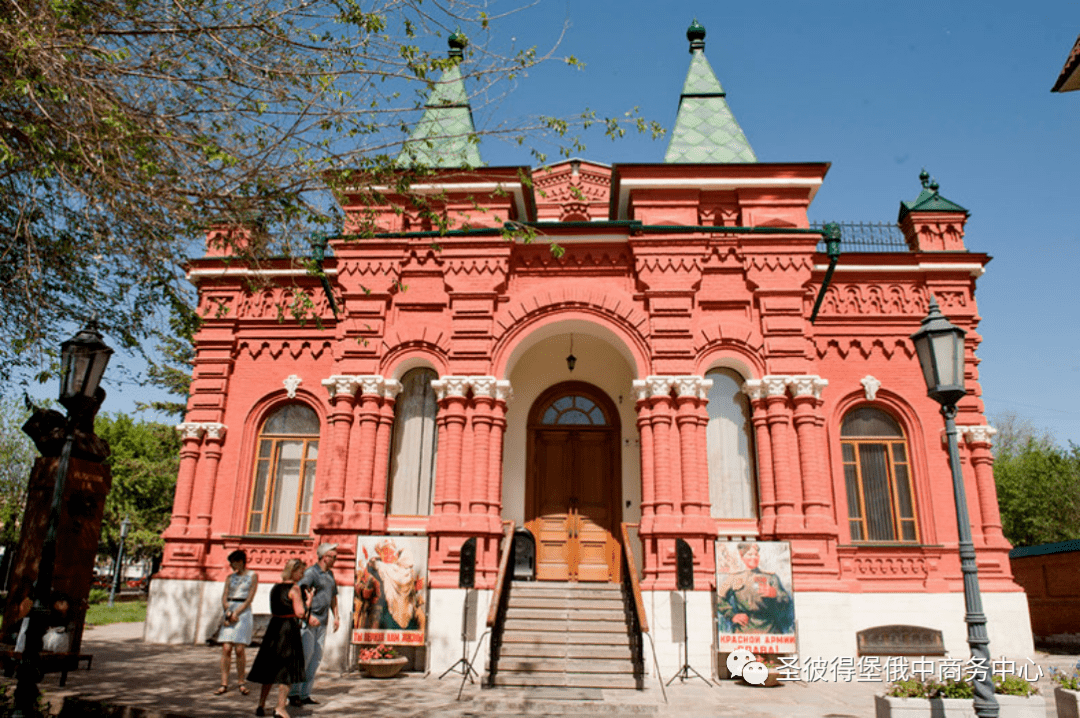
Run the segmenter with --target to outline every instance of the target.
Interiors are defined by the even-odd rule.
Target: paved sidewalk
[[[461,676],[437,680],[434,676],[406,675],[390,680],[367,679],[355,673],[337,676],[321,674],[314,693],[320,705],[290,710],[292,716],[366,716],[404,718],[431,716],[454,718],[494,715],[501,717],[554,715],[655,716],[662,718],[716,718],[730,716],[752,718],[865,718],[874,716],[874,695],[883,691],[884,683],[788,683],[776,688],[761,688],[727,680],[711,687],[697,679],[668,686],[666,704],[655,681],[644,691],[589,691],[565,692],[549,689],[524,693],[505,689],[487,690],[467,683],[460,702],[456,700]],[[257,703],[257,684],[248,697],[238,694],[234,684],[224,697],[211,695],[218,685],[219,648],[203,646],[167,646],[142,643],[142,624],[116,624],[86,630],[83,652],[94,654],[93,670],[70,672],[65,688],[58,687],[58,674],[47,675],[41,687],[56,713],[68,696],[131,708],[122,714],[127,718],[172,718],[180,716],[252,716]],[[1071,667],[1077,662],[1077,656],[1053,656],[1040,653],[1033,657],[1047,674],[1050,666]],[[1055,716],[1053,690],[1046,675],[1038,683],[1047,701],[1047,718]]]

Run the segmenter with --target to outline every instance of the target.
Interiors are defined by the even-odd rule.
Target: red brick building
[[[671,624],[676,539],[685,539],[694,551],[695,587],[688,608],[694,626],[713,626],[714,541],[741,537],[790,542],[800,653],[820,656],[855,655],[855,632],[888,623],[941,629],[950,655],[966,655],[962,585],[950,474],[938,405],[928,397],[911,340],[933,294],[950,320],[967,331],[967,396],[958,405],[963,467],[992,652],[1024,658],[1032,651],[1025,596],[1013,581],[996,504],[990,441],[978,384],[976,283],[990,259],[965,239],[966,210],[943,197],[925,173],[917,200],[902,203],[897,226],[843,227],[844,249],[814,322],[809,321],[830,261],[807,212],[830,167],[828,163],[759,163],[704,55],[704,31],[691,28],[691,62],[665,163],[609,166],[575,159],[544,167],[480,167],[474,143],[460,141],[473,127],[458,69],[446,74],[401,161],[439,169],[415,187],[452,228],[440,236],[407,198],[388,193],[385,206],[372,208],[359,189],[340,196],[353,231],[373,217],[375,237],[332,237],[324,269],[342,306],[336,318],[317,279],[287,262],[259,268],[271,287],[252,295],[244,281],[253,271],[211,249],[190,265],[203,313],[173,516],[146,626],[149,641],[199,641],[212,629],[229,551],[244,547],[267,590],[287,557],[311,559],[318,541],[340,542],[337,572],[344,599],[350,596],[356,535],[421,533],[429,538],[429,669],[441,672],[459,656],[458,552],[465,538],[478,537],[477,584],[484,605],[492,599],[504,521],[528,528],[537,540],[538,581],[620,582],[623,523],[639,524],[630,548],[641,565],[645,608],[665,671],[677,668],[679,639]],[[313,301],[320,326],[278,314],[302,293]],[[716,631],[699,630],[690,637],[692,656],[708,665]],[[503,231],[525,227],[537,233],[532,243],[508,240]],[[344,631],[329,639],[336,656],[347,639]]]

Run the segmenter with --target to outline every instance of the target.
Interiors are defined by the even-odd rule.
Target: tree
[[[335,177],[408,187],[393,161],[435,78],[456,63],[434,39],[457,31],[473,38],[462,66],[476,98],[498,96],[504,84],[554,55],[501,42],[495,28],[500,18],[468,0],[297,0],[0,0],[0,330],[8,340],[0,344],[0,380],[13,371],[39,370],[39,380],[48,375],[60,337],[90,314],[127,349],[139,349],[156,333],[168,333],[164,310],[173,305],[191,306],[193,296],[181,269],[186,256],[197,253],[209,224],[251,228],[243,242],[231,242],[241,261],[255,262],[271,255],[306,256],[312,228],[340,229],[329,186]],[[514,137],[545,130],[564,135],[574,124],[561,119],[542,118],[483,131]],[[656,134],[658,128],[635,117],[603,120],[585,112],[577,126],[600,122],[612,134],[622,134],[625,121]]]
[[[116,556],[121,522],[126,516],[131,522],[131,528],[125,540],[125,554],[133,559],[150,558],[160,554],[163,548],[161,534],[169,524],[179,462],[180,439],[172,426],[155,422],[135,421],[125,413],[98,415],[95,424],[95,433],[110,443],[111,455],[107,461],[112,473],[112,488],[106,500],[99,553],[105,556]]]
[[[994,474],[1004,535],[1014,546],[1030,546],[1080,538],[1080,446],[1072,445],[1067,450],[1057,446],[1049,435],[1038,433],[1033,426],[1014,417],[996,417],[995,423],[1003,440],[997,441]]]
[[[26,492],[33,465],[38,454],[31,439],[22,430],[22,426],[31,414],[23,401],[0,395],[0,523],[0,544],[9,547],[14,546],[19,541],[21,521],[25,507]]]

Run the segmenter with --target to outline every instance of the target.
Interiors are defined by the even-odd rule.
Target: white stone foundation
[[[856,633],[870,627],[895,624],[916,625],[942,631],[947,655],[954,658],[968,657],[963,594],[796,592],[795,601],[800,658],[857,656]],[[201,643],[211,636],[220,619],[221,582],[158,579],[152,582],[144,638],[151,643]],[[982,593],[992,657],[1002,656],[1021,661],[1034,656],[1027,602],[1023,592]],[[461,626],[465,589],[431,589],[427,603],[428,672],[439,675],[462,657]],[[642,594],[662,680],[668,681],[683,666],[683,593],[678,591],[655,591]],[[712,593],[692,590],[687,593],[690,666],[708,678],[716,673],[716,624]],[[322,669],[334,672],[347,670],[351,633],[352,587],[339,587],[340,629],[328,634]],[[491,636],[484,636],[492,591],[471,591],[468,650],[471,659],[476,651],[478,639],[483,641],[474,667],[482,673],[487,665]],[[257,613],[268,613],[271,584],[260,584],[252,609]],[[644,642],[646,673],[657,676],[648,638]]]

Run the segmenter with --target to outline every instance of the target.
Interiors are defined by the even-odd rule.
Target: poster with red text
[[[357,567],[354,597],[352,643],[417,646],[425,644],[427,576],[427,553],[428,541],[426,536],[359,536],[357,550]]]
[[[718,648],[723,654],[741,647],[755,654],[787,654],[796,652],[795,616],[791,574],[790,544],[786,542],[740,541],[718,541],[716,547]]]

